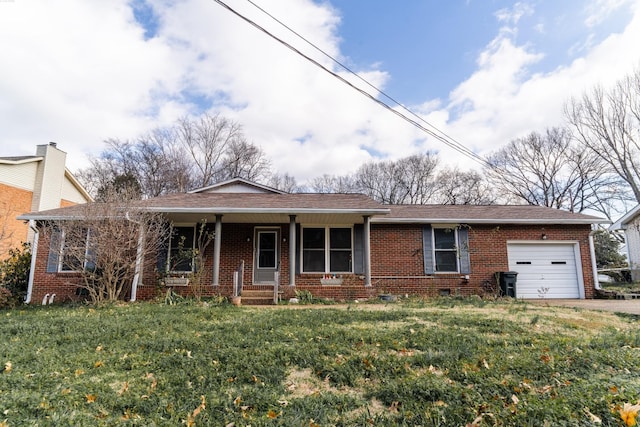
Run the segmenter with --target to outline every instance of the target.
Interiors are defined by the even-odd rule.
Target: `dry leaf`
[[[11,372],[12,368],[12,363],[9,361],[8,361],[5,363],[4,372],[7,373]]]
[[[584,410],[585,414],[589,417],[591,422],[597,424],[601,424],[602,422],[601,418],[600,418],[592,413],[590,412],[589,408],[585,407]]]
[[[271,419],[274,419],[278,417],[281,413],[277,413],[273,410],[269,410],[267,414],[267,417]]]
[[[89,403],[94,403],[96,401],[97,397],[97,395],[93,394],[88,394],[84,397],[86,397],[86,402]]]
[[[511,399],[513,403],[517,405],[519,403],[519,399],[518,398],[515,394],[511,396]]]

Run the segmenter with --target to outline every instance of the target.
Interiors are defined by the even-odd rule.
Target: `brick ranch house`
[[[607,221],[596,217],[536,206],[404,205],[383,205],[363,195],[349,194],[290,194],[244,180],[235,179],[191,192],[167,195],[145,201],[145,209],[162,213],[172,226],[172,242],[153,260],[145,259],[127,294],[128,300],[147,299],[162,295],[168,286],[183,294],[189,294],[192,286],[179,279],[191,273],[192,263],[182,263],[172,272],[166,267],[178,237],[191,246],[199,223],[206,221],[216,236],[207,248],[203,275],[207,294],[231,296],[234,288],[234,274],[242,263],[243,298],[252,291],[279,292],[283,299],[294,297],[297,291],[306,290],[316,297],[349,300],[368,298],[383,293],[399,295],[480,295],[495,291],[497,272],[514,271],[518,273],[515,298],[593,298],[597,286],[591,225]],[[78,300],[77,272],[66,271],[59,255],[64,253],[64,239],[51,239],[42,231],[34,256],[27,301],[39,303],[46,294],[56,294],[56,301]],[[29,220],[36,229],[44,221],[71,215],[76,206],[25,214],[18,219]],[[167,274],[178,279],[166,280]]]

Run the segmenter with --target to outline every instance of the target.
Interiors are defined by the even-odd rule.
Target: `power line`
[[[221,0],[213,0],[217,3],[238,17],[318,67],[394,114],[453,149],[475,161],[483,165],[490,165],[487,161],[466,147],[437,128],[381,90],[376,87],[345,65],[325,52],[314,44],[270,14],[258,6],[250,0],[247,1],[318,51],[361,81],[410,114],[413,118],[408,117],[381,100],[375,97],[368,92],[356,86],[335,72],[326,67],[317,61],[294,47],[282,39],[276,36],[254,21],[243,15]],[[425,125],[434,129],[435,130],[428,129]]]

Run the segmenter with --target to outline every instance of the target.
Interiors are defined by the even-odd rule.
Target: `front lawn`
[[[446,298],[385,305],[242,307],[188,303],[173,305],[138,303],[99,308],[47,306],[0,312],[0,426],[124,425],[349,426],[383,425],[462,426],[623,425],[619,409],[640,399],[640,332],[638,319],[606,313],[531,305],[521,302],[490,302]]]

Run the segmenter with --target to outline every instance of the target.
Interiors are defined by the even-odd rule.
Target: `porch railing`
[[[278,304],[279,292],[279,270],[274,273],[274,289],[273,302],[274,304]]]
[[[242,292],[244,272],[244,260],[241,260],[240,264],[234,273],[233,280],[233,296],[236,297],[241,296]]]

